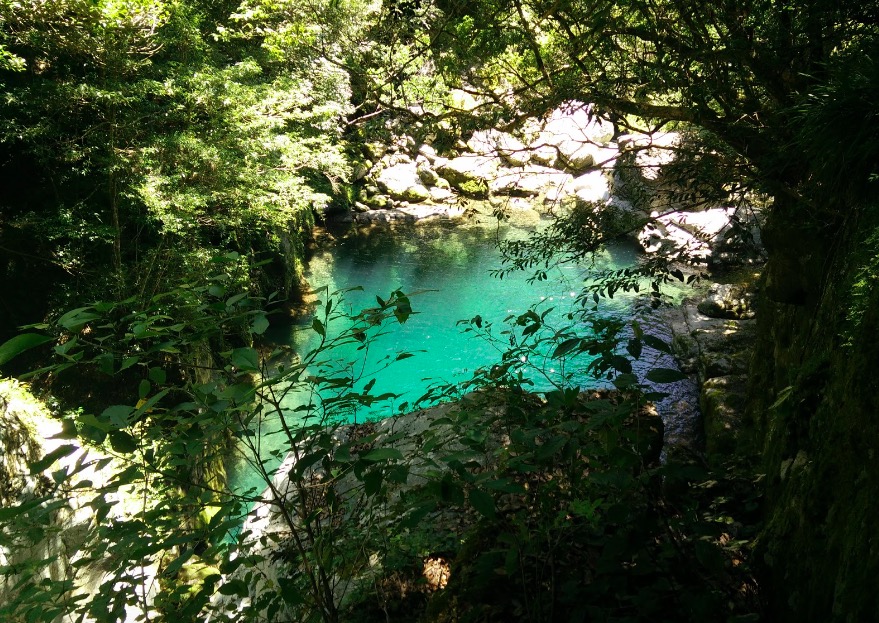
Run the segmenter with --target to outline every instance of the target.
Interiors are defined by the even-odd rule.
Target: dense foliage
[[[4,559],[4,617],[17,622],[79,616],[110,621],[130,616],[153,620],[385,619],[412,588],[413,561],[449,554],[458,564],[448,591],[414,607],[437,620],[752,620],[754,603],[740,549],[753,534],[731,517],[729,490],[755,510],[739,471],[727,479],[692,466],[656,469],[651,433],[639,415],[649,395],[630,362],[667,345],[632,326],[600,325],[587,340],[579,316],[567,327],[549,327],[535,310],[514,319],[505,359],[472,382],[500,411],[471,403],[426,431],[408,457],[368,427],[347,439],[338,429],[338,414],[381,399],[354,388],[353,366],[334,358],[335,344],[350,343],[364,348],[388,320],[406,321],[413,308],[400,290],[357,316],[352,329],[337,338],[327,330],[337,305],[325,297],[311,324],[321,346],[299,356],[259,349],[270,305],[298,296],[306,241],[314,220],[351,202],[354,170],[372,140],[387,140],[403,128],[444,148],[479,126],[512,129],[573,99],[589,103],[621,133],[674,127],[687,137],[671,174],[692,200],[766,195],[771,204],[764,236],[771,257],[762,281],[774,316],[815,334],[832,326],[817,355],[772,319],[762,319],[767,379],[754,401],[765,438],[770,490],[793,509],[803,502],[781,482],[820,445],[824,394],[815,388],[837,345],[853,350],[875,322],[878,4],[852,1],[582,2],[575,0],[313,0],[34,0],[0,0],[0,289],[0,337],[10,337],[18,324],[31,328],[0,346],[0,366],[26,350],[44,360],[49,386],[82,409],[64,412],[61,437],[108,456],[52,470],[55,463],[78,452],[73,442],[30,462],[36,484],[17,505],[0,510],[0,548],[35,556]],[[225,491],[223,459],[232,447],[244,452],[271,490],[267,502],[282,518],[291,540],[256,548],[236,532],[247,496]],[[583,401],[574,387],[561,386],[538,402],[511,371],[516,360],[539,348],[558,358],[588,353],[591,371],[620,392]],[[508,247],[514,265],[532,267],[552,256],[581,257],[611,235],[575,213],[532,241]],[[45,543],[54,543],[67,500],[86,491],[96,520],[63,544],[75,553],[68,575],[57,574]],[[258,432],[269,414],[298,462],[288,491],[278,491],[263,461]],[[845,533],[830,558],[855,618],[870,612],[870,601],[846,575],[861,535]],[[804,613],[848,616],[829,584],[802,599]],[[774,516],[763,551],[785,554],[780,538],[813,532]],[[582,301],[638,285],[638,275],[612,275]],[[830,502],[813,523],[832,533],[847,511]],[[800,572],[782,561],[769,574],[774,592]],[[90,469],[112,463],[123,467],[96,487]],[[781,596],[770,604],[771,613],[800,612]],[[309,396],[292,414],[283,401],[295,391]],[[644,271],[661,281],[669,267],[645,264]],[[454,530],[443,527],[453,511],[467,520]],[[81,584],[97,565],[103,574],[96,585]],[[662,368],[651,379],[661,383],[678,377]],[[841,316],[827,301],[832,294],[844,300]],[[828,267],[840,269],[846,279],[835,284]],[[477,316],[469,330],[488,333]]]

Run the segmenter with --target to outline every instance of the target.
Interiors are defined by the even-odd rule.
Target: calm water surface
[[[561,266],[549,272],[547,281],[528,283],[529,274],[517,273],[498,279],[490,272],[503,266],[496,242],[503,238],[525,235],[518,230],[444,224],[421,224],[403,228],[360,230],[341,235],[311,259],[308,270],[309,283],[330,293],[357,287],[363,290],[346,292],[342,304],[350,313],[376,306],[376,294],[386,300],[392,291],[419,292],[410,297],[414,313],[404,324],[388,323],[388,332],[370,344],[366,357],[352,345],[333,352],[332,359],[358,379],[355,390],[373,381],[372,394],[394,393],[400,396],[379,406],[347,414],[348,421],[390,416],[415,403],[433,385],[441,383],[457,384],[470,378],[478,367],[495,364],[509,345],[509,335],[502,335],[505,319],[536,306],[539,312],[553,307],[546,321],[564,324],[566,313],[576,305],[574,298],[594,271],[629,266],[638,261],[635,245],[621,244],[608,246],[588,264]],[[271,339],[293,345],[299,353],[306,353],[319,342],[310,322],[272,327]],[[550,380],[565,372],[559,360],[532,358],[521,371],[540,391],[551,388]],[[235,489],[260,488],[263,481],[242,462],[230,469],[230,481]],[[277,425],[267,421],[257,433],[263,440],[262,454],[283,447],[283,436],[276,434]],[[459,322],[480,315],[484,325],[492,324],[496,340],[485,340],[465,331]],[[613,301],[601,302],[603,314],[630,315],[631,297],[617,295]],[[304,401],[304,396],[291,396],[286,406],[292,409]],[[330,335],[347,327],[343,319],[327,329]],[[381,368],[402,353],[413,354],[385,369]]]

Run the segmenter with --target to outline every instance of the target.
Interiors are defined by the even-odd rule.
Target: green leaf
[[[407,297],[399,297],[395,304],[394,315],[400,324],[404,324],[412,314],[412,310],[410,302]]]
[[[779,391],[778,396],[776,400],[769,408],[770,410],[774,410],[779,408],[791,395],[793,390],[793,386],[788,386]]]
[[[526,489],[520,484],[515,482],[509,478],[502,478],[500,479],[483,482],[482,485],[487,488],[508,493],[522,494],[526,493]]]
[[[367,473],[363,477],[364,487],[364,491],[367,496],[371,497],[379,493],[384,479],[383,471],[378,468]]]
[[[57,448],[37,461],[30,464],[30,473],[35,474],[43,471],[48,468],[57,460],[70,455],[78,449],[78,445],[66,444]]]
[[[610,359],[610,365],[616,370],[622,373],[626,373],[627,374],[632,372],[632,365],[630,360],[624,356],[618,355],[613,355]]]
[[[241,370],[248,371],[259,371],[259,358],[257,352],[252,348],[237,348],[232,351],[230,360],[233,365]]]
[[[269,322],[264,314],[260,314],[255,317],[251,326],[251,333],[258,335],[262,335],[266,331],[269,326]]]
[[[296,475],[301,478],[305,471],[317,463],[323,460],[327,456],[326,452],[319,451],[305,456],[298,460],[295,465],[293,470]]]
[[[226,304],[227,307],[231,307],[246,297],[248,295],[245,293],[240,293],[227,299]]]
[[[372,450],[363,457],[364,460],[374,462],[388,460],[401,460],[405,458],[401,451],[395,448],[380,448]]]
[[[93,307],[82,307],[67,312],[58,319],[57,324],[71,332],[79,332],[85,325],[94,320],[101,318],[101,316],[97,314],[89,312]]]
[[[555,349],[552,354],[551,358],[559,358],[572,351],[579,346],[583,341],[579,338],[570,338],[560,343]]]
[[[0,365],[4,364],[21,353],[25,351],[48,342],[53,341],[52,337],[34,333],[26,333],[14,337],[0,345]]]
[[[112,405],[104,410],[101,414],[101,419],[109,423],[111,429],[118,429],[123,428],[129,425],[129,417],[134,410],[131,406],[123,405]]]
[[[93,427],[105,433],[113,428],[107,423],[97,418],[91,414],[85,413],[77,417],[77,420],[84,425]]]
[[[645,334],[642,338],[645,344],[654,349],[667,354],[672,354],[672,350],[668,344],[662,340],[654,336]]]
[[[637,383],[637,378],[634,374],[628,373],[618,375],[614,380],[613,383],[618,389],[625,389],[631,387]]]
[[[494,500],[491,495],[479,489],[471,489],[469,496],[469,500],[472,507],[478,512],[489,519],[493,519],[496,516]]]
[[[646,378],[650,381],[656,383],[670,383],[680,381],[688,378],[688,376],[678,370],[665,368],[656,368],[647,373]]]
[[[640,339],[636,338],[633,338],[628,341],[627,348],[627,352],[635,359],[639,359],[642,352],[642,343]]]
[[[322,337],[322,338],[326,336],[326,331],[324,326],[322,322],[318,318],[314,318],[312,323],[312,327],[315,332]]]
[[[149,394],[151,390],[151,384],[149,380],[144,379],[139,383],[138,394],[139,399],[145,399]]]
[[[694,545],[694,549],[697,560],[710,572],[716,576],[722,573],[725,567],[725,558],[719,548],[710,542],[703,540],[697,540]]]
[[[632,322],[632,327],[635,338],[642,339],[644,335],[643,331],[639,323],[634,319]],[[636,291],[637,293],[637,288]]]
[[[163,369],[159,368],[150,368],[148,374],[149,379],[154,383],[158,385],[163,385],[166,381],[166,373]]]
[[[19,505],[6,508],[0,507],[0,521],[5,521],[16,517],[27,512],[43,503],[46,500],[43,498],[34,498],[36,499],[29,500]]]
[[[134,437],[125,431],[119,430],[109,431],[109,438],[112,448],[117,452],[125,454],[130,454],[137,450],[138,446],[137,442]]]
[[[238,596],[243,598],[248,596],[249,592],[248,584],[240,579],[233,579],[228,581],[219,587],[218,591],[221,595],[230,596]]]

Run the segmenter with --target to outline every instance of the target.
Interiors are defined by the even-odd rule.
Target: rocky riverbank
[[[335,216],[361,225],[417,221],[431,218],[466,219],[504,218],[525,227],[534,227],[543,219],[578,210],[588,211],[597,227],[613,235],[626,234],[637,240],[645,253],[663,255],[716,268],[758,263],[764,257],[759,234],[760,212],[755,202],[741,198],[723,205],[685,192],[661,170],[687,152],[689,137],[672,132],[637,135],[619,135],[611,123],[594,115],[590,105],[571,101],[543,119],[532,119],[515,133],[496,130],[477,131],[441,155],[429,142],[419,142],[405,133],[387,144],[366,144],[363,157],[356,167],[358,197],[351,213]]]
[[[699,399],[706,457],[713,463],[719,463],[731,455],[746,453],[753,436],[753,427],[744,420],[749,370],[756,337],[756,321],[755,296],[748,283],[714,283],[705,296],[686,299],[681,305],[667,309],[664,315],[672,334],[672,348],[681,371],[695,376],[699,387]]]

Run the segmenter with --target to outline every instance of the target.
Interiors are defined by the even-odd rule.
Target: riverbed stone
[[[573,179],[569,187],[574,193],[578,202],[588,203],[597,202],[607,202],[610,198],[610,185],[606,175],[601,170],[596,170],[581,175]]]
[[[495,177],[498,167],[497,159],[485,156],[469,155],[464,155],[441,162],[437,160],[435,164],[437,173],[454,187],[468,196],[483,197],[488,195],[488,182]]]
[[[437,186],[429,188],[431,199],[434,203],[454,202],[455,196],[453,192],[446,188],[441,188]]]
[[[403,162],[390,166],[381,172],[376,181],[379,187],[383,189],[392,199],[414,202],[421,202],[430,198],[430,193],[422,182],[415,164],[411,161]]]
[[[558,145],[567,141],[583,144],[608,144],[614,135],[614,129],[611,123],[593,114],[591,105],[575,101],[571,101],[562,105],[551,113],[541,132],[549,143]]]
[[[431,145],[427,144],[423,144],[419,146],[418,153],[426,159],[431,163],[434,163],[438,156],[437,152]]]
[[[699,312],[709,317],[727,319],[743,319],[752,318],[756,315],[754,309],[755,295],[746,286],[739,284],[717,284],[712,285],[707,295],[697,306]]]
[[[573,177],[569,174],[547,167],[536,165],[528,165],[521,168],[505,169],[489,183],[490,190],[496,194],[519,196],[535,196],[552,187],[559,188],[567,186],[573,182]]]
[[[363,202],[372,210],[377,210],[388,209],[392,207],[393,203],[392,199],[386,195],[380,193],[367,197]]]
[[[375,210],[375,209],[368,212],[355,214],[353,218],[356,223],[369,225],[382,224],[386,224],[398,222],[414,222],[418,219],[414,215],[398,209],[383,209]]]
[[[427,187],[435,186],[440,179],[438,174],[433,169],[426,160],[422,163],[417,163],[416,166],[417,175],[421,182]]]

